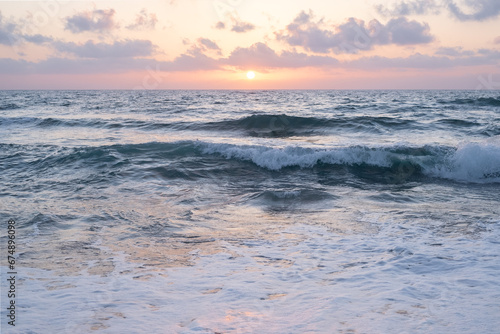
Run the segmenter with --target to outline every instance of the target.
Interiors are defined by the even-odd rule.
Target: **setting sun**
[[[255,78],[255,72],[251,71],[249,71],[249,73],[248,71],[246,75],[247,77],[247,78],[251,80]]]

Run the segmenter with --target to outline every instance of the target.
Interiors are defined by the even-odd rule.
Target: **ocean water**
[[[1,333],[448,333],[500,333],[500,91],[0,91],[0,201],[2,260]],[[15,327],[7,325],[6,271],[7,220],[16,219],[17,314]]]

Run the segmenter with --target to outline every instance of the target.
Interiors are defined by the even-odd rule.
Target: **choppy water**
[[[13,217],[17,221],[18,323],[14,330],[6,325],[5,293],[6,281],[2,279],[2,330],[20,333],[495,333],[500,326],[500,92],[454,91],[0,91],[0,214],[2,218],[2,246],[5,250],[7,220]]]

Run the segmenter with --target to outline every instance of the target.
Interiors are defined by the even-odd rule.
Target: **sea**
[[[500,333],[500,91],[400,90],[133,90],[129,91],[77,90],[73,91],[0,91],[0,120],[1,320],[1,333],[177,333],[182,334],[261,333],[427,333]],[[15,327],[11,323],[9,304],[15,300]],[[15,298],[7,295],[12,286],[13,275]]]

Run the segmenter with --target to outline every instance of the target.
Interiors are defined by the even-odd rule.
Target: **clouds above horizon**
[[[460,48],[440,48],[432,55],[427,55],[418,53],[405,57],[391,57],[377,56],[363,57],[344,61],[340,61],[330,56],[317,56],[301,53],[286,51],[278,54],[264,43],[259,42],[247,48],[238,48],[234,50],[228,58],[219,60],[220,65],[228,65],[235,66],[241,69],[250,68],[264,69],[275,68],[325,67],[342,68],[352,68],[368,70],[391,69],[429,69],[450,68],[460,66],[495,65],[500,65],[500,51],[487,49],[480,49],[476,51],[468,50],[464,50]]]
[[[449,56],[431,55],[426,55],[417,53],[407,57],[400,57],[390,58],[378,56],[366,57],[351,61],[344,65],[351,67],[368,70],[391,69],[441,69],[459,67],[463,67],[487,65],[498,65],[499,62],[500,52],[496,51],[493,51],[482,55],[481,52],[473,52],[468,56],[453,57]]]
[[[462,47],[441,47],[434,53],[437,55],[442,55],[454,57],[471,56],[475,54],[474,52],[469,50],[465,50],[464,51]]]
[[[389,44],[406,45],[425,44],[431,42],[434,38],[430,33],[430,29],[428,24],[415,21],[409,21],[403,17],[392,19],[384,25],[377,20],[372,20],[367,24],[362,20],[353,18],[349,18],[345,23],[338,25],[330,25],[326,24],[323,18],[315,21],[313,11],[307,12],[303,11],[286,27],[285,31],[276,34],[277,40],[285,42],[291,46],[301,46],[306,50],[318,53],[357,53],[361,50],[370,50],[376,45],[385,45]]]
[[[83,44],[78,44],[71,42],[63,42],[59,41],[54,43],[56,49],[61,52],[72,54],[81,58],[124,58],[147,57],[152,56],[156,48],[150,40],[132,40],[116,41],[110,44],[101,42],[102,43],[95,43],[91,40],[90,40]]]
[[[258,42],[247,48],[238,47],[232,52],[228,58],[221,60],[221,63],[225,65],[235,66],[239,68],[253,68],[257,69],[276,68],[290,68],[307,67],[333,65],[338,65],[339,61],[334,58],[326,56],[313,56],[295,52],[285,51],[280,54],[278,54],[268,46],[262,42]]]
[[[500,51],[485,49],[474,51],[457,48],[439,48],[434,55],[426,55],[418,53],[405,57],[396,57],[372,56],[344,61],[340,61],[330,56],[309,55],[294,51],[284,51],[278,53],[264,43],[258,42],[246,48],[238,47],[227,57],[214,58],[204,54],[202,49],[194,48],[170,61],[159,61],[152,58],[145,58],[139,53],[129,53],[127,57],[117,55],[118,50],[127,46],[127,42],[119,44],[99,45],[103,43],[79,45],[72,45],[68,43],[64,46],[69,52],[84,58],[72,59],[54,57],[38,62],[0,58],[0,74],[56,74],[123,73],[133,71],[142,71],[148,68],[157,68],[161,71],[170,72],[223,70],[239,69],[237,71],[251,69],[265,72],[270,70],[314,67],[331,68],[348,68],[362,70],[377,71],[383,69],[439,69],[468,66],[499,65]],[[148,56],[146,51],[143,56]]]

